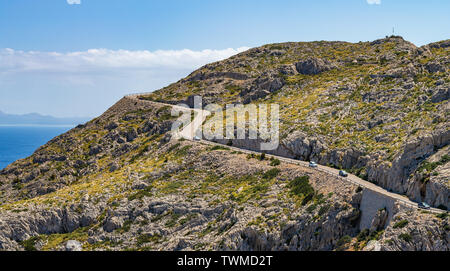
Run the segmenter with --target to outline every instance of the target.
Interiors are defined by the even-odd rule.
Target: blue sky
[[[450,0],[385,0],[311,1],[289,0],[282,1],[242,0],[82,0],[80,4],[68,4],[68,0],[9,0],[0,2],[0,110],[10,113],[21,113],[36,112],[58,116],[97,116],[126,93],[137,91],[150,91],[164,86],[186,75],[203,64],[228,57],[247,48],[275,42],[325,40],[341,40],[353,42],[372,40],[391,34],[393,26],[397,34],[418,45],[450,38]]]

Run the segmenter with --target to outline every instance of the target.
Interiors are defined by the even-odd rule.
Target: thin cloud
[[[67,3],[70,5],[78,4],[77,5],[81,4],[81,0],[67,0]]]
[[[367,3],[371,5],[375,5],[373,4],[380,5],[381,4],[381,0],[367,0]]]
[[[221,60],[243,51],[248,48],[212,50],[195,51],[191,50],[174,50],[140,51],[95,49],[85,51],[64,53],[56,52],[22,51],[11,49],[0,49],[0,109],[6,112],[20,114],[35,112],[57,116],[95,116],[100,114],[126,94],[152,91],[166,86],[186,76],[196,69],[208,63]]]

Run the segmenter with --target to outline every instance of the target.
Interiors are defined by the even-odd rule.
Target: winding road
[[[237,151],[248,154],[253,154],[257,155],[262,153],[245,149],[226,145],[202,139],[195,140],[195,132],[199,129],[209,114],[211,113],[205,110],[189,108],[175,105],[139,99],[139,97],[149,93],[139,93],[125,96],[125,98],[166,106],[174,107],[181,111],[195,111],[195,118],[181,131],[176,133],[173,135],[175,139],[183,138],[187,140],[195,141],[214,146],[221,146],[229,148],[231,150]],[[354,175],[350,174],[346,178],[339,176],[339,170],[329,167],[321,165],[318,165],[317,170],[333,176],[342,181],[351,183],[384,195],[399,202],[401,204],[409,208],[420,209],[417,202],[414,202],[405,196],[388,191],[385,189],[370,182],[364,180]],[[309,167],[309,162],[302,161],[275,155],[266,154],[266,157],[272,157],[284,162],[305,167]],[[425,211],[438,214],[446,211],[436,208],[432,208]]]

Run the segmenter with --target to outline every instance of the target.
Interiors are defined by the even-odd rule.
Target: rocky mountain
[[[425,201],[435,206],[449,208],[449,152],[447,146],[450,140],[449,118],[450,96],[449,58],[450,40],[430,44],[419,48],[396,35],[371,42],[349,43],[341,42],[286,43],[268,45],[250,50],[224,61],[209,64],[176,83],[143,98],[173,103],[185,101],[189,102],[192,95],[201,95],[206,104],[251,103],[267,102],[280,104],[282,143],[277,153],[282,154],[288,153],[303,160],[314,160],[321,164],[346,169],[385,188],[406,195],[412,199]]]
[[[176,118],[171,116],[169,105],[183,101],[191,103],[193,95],[202,95],[205,104],[250,103],[271,102],[280,104],[282,143],[273,153],[346,169],[381,186],[419,201],[425,201],[437,207],[448,208],[449,178],[449,60],[450,40],[434,43],[419,48],[399,37],[389,37],[378,41],[361,43],[323,42],[274,44],[252,49],[223,61],[206,65],[186,78],[152,94],[137,98],[125,97],[99,117],[52,140],[25,159],[17,161],[0,172],[0,249],[9,250],[444,250],[450,250],[449,218],[447,213],[437,214],[406,207],[397,203],[391,208],[379,208],[367,229],[360,226],[366,189],[329,174],[260,155],[251,155],[222,146],[212,146],[202,142],[173,139],[170,130]],[[230,144],[245,147],[246,141]]]

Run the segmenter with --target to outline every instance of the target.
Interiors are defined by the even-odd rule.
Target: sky
[[[277,0],[105,0],[1,0],[0,5],[0,111],[15,114],[35,112],[61,117],[96,117],[126,94],[151,91],[161,88],[186,76],[191,72],[207,63],[224,59],[249,48],[270,43],[294,41],[337,40],[353,42],[374,40],[392,34],[392,31],[419,46],[450,38],[450,1],[446,0]]]

